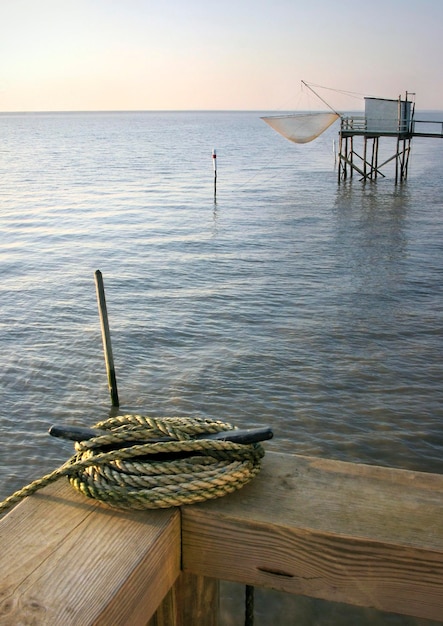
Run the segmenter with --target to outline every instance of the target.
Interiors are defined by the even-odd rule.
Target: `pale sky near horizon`
[[[306,99],[300,80],[332,90],[315,89],[335,110],[363,109],[363,95],[393,98],[415,91],[417,109],[443,109],[443,82],[441,78],[443,55],[443,0],[368,0],[362,3],[352,0],[116,0],[0,0],[0,111],[129,110],[249,110],[324,109],[323,103],[314,97]],[[340,89],[360,95],[353,98],[339,94]]]

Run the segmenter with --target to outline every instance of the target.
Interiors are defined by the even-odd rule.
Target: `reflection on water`
[[[396,291],[396,287],[404,276],[404,262],[407,251],[407,237],[405,231],[405,222],[408,212],[408,190],[399,186],[391,193],[380,194],[374,189],[375,185],[371,184],[369,190],[366,184],[361,190],[348,186],[339,188],[335,202],[336,230],[335,240],[345,270],[352,282],[349,288],[362,294],[369,292],[374,293],[387,293]]]

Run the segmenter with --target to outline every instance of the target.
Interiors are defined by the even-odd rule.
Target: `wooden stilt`
[[[363,166],[364,176],[366,180],[367,172],[367,138],[365,135],[364,140],[364,150],[363,154],[364,168]]]
[[[354,166],[353,163],[353,153],[354,155],[353,146],[353,137],[351,136],[349,141],[350,145],[348,156],[348,159],[350,163],[350,176],[352,179],[353,175]]]

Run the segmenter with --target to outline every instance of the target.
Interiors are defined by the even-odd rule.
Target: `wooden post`
[[[102,333],[105,361],[108,379],[108,384],[111,396],[112,406],[117,407],[119,406],[119,402],[116,377],[113,357],[110,333],[107,312],[105,294],[103,280],[101,271],[97,270],[95,273],[95,280],[99,313]]]
[[[216,150],[214,147],[212,155],[213,160],[214,176],[214,198],[216,197],[216,193],[217,173],[217,163],[216,154]]]

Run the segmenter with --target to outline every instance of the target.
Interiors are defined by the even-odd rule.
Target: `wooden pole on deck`
[[[113,357],[110,333],[103,280],[102,274],[100,270],[95,271],[95,280],[98,306],[101,326],[104,353],[108,379],[108,384],[111,396],[112,406],[119,407],[119,402],[116,377]]]

